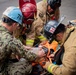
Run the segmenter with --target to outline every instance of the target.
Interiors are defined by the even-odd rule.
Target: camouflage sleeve
[[[29,60],[27,61],[34,61],[37,57],[37,55],[32,52],[30,52],[30,50],[25,49],[22,43],[20,43],[22,42],[14,38],[13,40],[9,42],[9,46],[7,47],[10,47],[11,51],[15,53],[20,55],[20,56],[25,58]]]

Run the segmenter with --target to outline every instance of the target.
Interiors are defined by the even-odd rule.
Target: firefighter
[[[45,27],[44,25],[44,32],[47,37],[50,38],[54,37],[59,43],[60,41],[61,47],[63,46],[63,47],[62,51],[63,50],[62,56],[60,56],[62,63],[61,65],[54,64],[51,60],[47,62],[46,63],[44,67],[48,72],[54,75],[76,75],[76,63],[75,65],[76,57],[75,59],[76,53],[76,40],[75,42],[76,38],[75,39],[76,35],[76,28],[74,26],[68,27],[67,27],[63,24],[53,20],[54,21],[49,21],[46,25]],[[49,27],[48,25],[49,23]]]
[[[17,36],[22,39],[20,40],[27,46],[39,46],[37,44],[47,39],[42,35],[43,30],[42,32],[43,28],[43,27],[46,22],[47,21],[53,19],[58,20],[60,15],[59,7],[61,6],[61,0],[55,0],[57,1],[53,0],[43,0],[39,2],[38,2],[36,7],[36,2],[34,2],[34,4],[30,2],[29,3],[27,2],[20,6],[20,8],[24,17],[23,24],[25,27],[23,31],[24,35],[23,36],[21,32],[21,34],[23,37],[24,38]],[[18,32],[20,31],[19,29]]]
[[[28,45],[28,46],[33,46],[39,43],[38,42],[40,43],[40,42],[45,41],[47,39],[42,35],[42,32],[43,32],[43,27],[44,25],[48,20],[52,20],[52,19],[59,20],[59,16],[60,16],[60,11],[59,11],[59,7],[61,6],[61,0],[43,0],[37,3],[37,16],[35,18],[34,22],[32,24],[30,32],[28,33],[28,35],[26,36],[26,45]],[[38,40],[38,42],[36,42]],[[26,11],[24,13],[26,12]],[[24,16],[26,16],[24,15]],[[38,39],[36,40],[36,39]],[[34,15],[35,16],[35,15]],[[35,40],[36,40],[36,41]]]

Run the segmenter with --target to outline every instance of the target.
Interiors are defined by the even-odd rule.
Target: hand
[[[49,59],[50,57],[53,62],[54,58],[54,55],[56,54],[52,53],[54,54],[50,54],[48,57]]]
[[[41,49],[47,42],[48,41],[44,41],[40,43],[39,46]]]
[[[54,52],[48,56],[49,59],[50,57],[53,62],[54,58],[54,57],[57,51]]]
[[[49,65],[52,64],[51,58],[50,57],[48,62],[47,60],[46,63],[43,67],[43,68],[47,70]]]
[[[32,48],[33,47],[27,46],[24,45],[24,48],[28,50],[31,50]]]

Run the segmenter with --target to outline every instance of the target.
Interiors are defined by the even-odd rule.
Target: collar
[[[76,28],[72,26],[71,28],[66,28],[66,30],[63,37],[62,42],[63,45],[68,38],[71,32],[73,32],[75,29]]]

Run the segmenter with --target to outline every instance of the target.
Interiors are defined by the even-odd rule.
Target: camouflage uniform
[[[13,38],[12,34],[4,27],[0,25],[0,75],[28,75],[29,73],[32,69],[32,67],[30,63],[28,62],[34,61],[37,57],[38,56],[33,53],[25,49],[23,45],[20,41],[15,38]],[[23,61],[13,62],[12,63],[11,58],[12,60],[11,55],[13,53],[21,58],[25,58],[25,60]]]
[[[47,39],[45,37],[41,35],[41,31],[42,31],[44,25],[45,25],[46,21],[47,19],[47,21],[52,19],[48,17],[50,16],[46,15],[47,9],[47,0],[43,1],[45,0],[43,0],[37,3],[37,20],[34,21],[32,25],[30,33],[28,33],[28,35],[26,37],[26,45],[30,45],[28,44],[33,45],[35,39],[40,39],[41,42],[45,40]],[[57,8],[54,13],[53,15],[55,16],[56,20],[58,20],[60,15],[60,13],[59,8]],[[51,13],[51,15],[52,15],[52,14]]]

